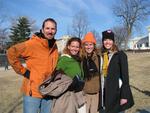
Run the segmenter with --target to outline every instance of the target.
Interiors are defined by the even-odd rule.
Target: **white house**
[[[139,49],[150,49],[149,42],[149,36],[146,36],[142,38],[136,43],[136,47]]]
[[[150,49],[150,26],[147,27],[148,31],[148,35],[139,37],[135,37],[134,39],[130,39],[128,45],[130,50],[131,49],[137,50],[140,49]]]
[[[129,50],[130,49],[138,49],[137,45],[135,44],[143,37],[135,37],[134,39],[130,39],[128,43]]]
[[[56,41],[58,48],[58,52],[61,53],[62,53],[63,50],[66,45],[66,43],[68,40],[69,38],[70,40],[70,36],[66,35],[64,36],[63,36],[59,39]]]
[[[149,48],[150,46],[150,26],[147,27],[148,31],[149,43]]]

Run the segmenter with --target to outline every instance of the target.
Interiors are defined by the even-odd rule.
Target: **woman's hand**
[[[127,103],[127,99],[120,99],[120,105],[123,105]]]

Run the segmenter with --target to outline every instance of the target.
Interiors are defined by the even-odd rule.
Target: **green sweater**
[[[65,54],[59,58],[58,63],[56,67],[57,70],[61,70],[64,71],[65,74],[73,79],[76,75],[80,76],[83,80],[82,70],[79,62],[75,60],[75,59],[68,55]]]

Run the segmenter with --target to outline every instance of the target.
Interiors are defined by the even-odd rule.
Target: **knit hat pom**
[[[96,40],[94,34],[92,32],[88,32],[84,37],[82,41],[82,43],[88,42],[92,42],[92,43],[96,44]]]
[[[106,39],[110,39],[114,41],[115,41],[114,38],[114,32],[113,34],[112,30],[105,30],[107,31],[103,31],[102,34],[102,42]]]

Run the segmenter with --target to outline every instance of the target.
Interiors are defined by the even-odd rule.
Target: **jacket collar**
[[[52,47],[50,48],[48,42],[48,40],[44,38],[40,37],[38,37],[38,36],[34,34],[31,38],[32,39],[34,39],[40,42],[45,48],[50,49],[50,53],[51,52],[53,52],[51,51],[57,48],[56,41],[54,43]]]

